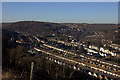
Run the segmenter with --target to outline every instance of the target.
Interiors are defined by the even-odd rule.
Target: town
[[[30,55],[37,55],[38,57],[42,54],[43,54],[45,59],[53,62],[62,66],[67,66],[72,69],[84,72],[89,75],[95,77],[99,79],[103,79],[107,80],[111,79],[119,79],[120,77],[120,65],[119,61],[120,57],[120,45],[112,43],[112,41],[110,40],[105,39],[103,34],[100,34],[100,35],[96,33],[90,36],[84,37],[81,41],[79,41],[70,36],[63,34],[68,37],[66,38],[68,39],[60,39],[63,37],[59,37],[55,35],[57,34],[52,34],[51,36],[47,36],[45,37],[38,34],[28,33],[27,32],[15,31],[15,32],[17,36],[16,37],[12,37],[11,36],[10,41],[14,41],[18,44],[27,47],[27,50]],[[90,43],[91,38],[92,37],[93,37],[92,41],[96,39],[96,40],[100,38],[100,37],[102,38],[101,40],[102,44],[99,45],[93,44]],[[76,30],[78,31],[82,31],[83,30],[77,29]],[[61,29],[59,32],[62,30],[62,31],[65,29]],[[69,30],[71,29],[73,28],[69,28]],[[87,40],[88,42],[85,41]],[[86,39],[87,38],[89,39]],[[112,59],[114,60],[111,60]]]

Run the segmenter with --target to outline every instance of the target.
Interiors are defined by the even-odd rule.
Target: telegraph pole
[[[30,80],[32,80],[33,76],[33,74],[34,62],[32,62],[31,65],[31,69]]]

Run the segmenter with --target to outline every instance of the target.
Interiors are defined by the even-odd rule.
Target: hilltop
[[[56,35],[54,36],[60,36],[64,37],[62,36],[66,37],[71,36],[76,39],[79,40],[84,37],[84,39],[88,39],[88,37],[96,35],[94,36],[100,36],[105,35],[103,36],[108,38],[106,39],[112,39],[115,35],[119,34],[116,32],[118,29],[118,25],[116,24],[95,24],[79,23],[57,23],[47,22],[31,21],[20,21],[20,22],[4,23],[2,23],[2,28],[6,30],[15,31],[25,32],[29,33],[42,35],[45,36],[50,36],[54,34]]]

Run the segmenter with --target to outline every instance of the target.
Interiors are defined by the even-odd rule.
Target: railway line
[[[86,73],[86,70],[88,74],[91,75],[95,76],[96,77],[100,77],[100,75],[104,75],[105,77],[109,77],[119,79],[120,77],[120,66],[116,64],[111,64],[113,63],[102,61],[101,59],[93,58],[95,57],[90,57],[85,55],[79,54],[72,52],[69,51],[64,49],[61,49],[53,45],[46,44],[48,43],[46,42],[42,40],[41,40],[35,36],[31,35],[24,35],[33,42],[33,40],[37,40],[35,41],[43,43],[39,46],[41,47],[34,47],[33,49],[39,52],[41,52],[45,54],[46,55],[48,56],[44,57],[49,60],[53,61],[58,64],[63,65],[67,65],[72,68],[78,70],[84,70]],[[65,42],[62,43],[65,44]]]

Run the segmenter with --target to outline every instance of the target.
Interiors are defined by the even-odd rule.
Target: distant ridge
[[[61,34],[60,31],[62,29],[63,29],[65,30],[61,33],[65,33],[69,34],[74,32],[72,31],[73,32],[69,31],[69,28],[79,28],[81,32],[82,31],[87,31],[85,32],[94,31],[100,31],[104,32],[106,30],[115,30],[119,27],[118,26],[117,24],[95,24],[79,23],[55,23],[49,22],[33,21],[17,21],[19,22],[4,23],[2,23],[2,28],[7,30],[16,31],[20,31],[33,33],[37,32],[36,33],[49,35],[50,34]],[[80,34],[79,32],[78,34]]]

